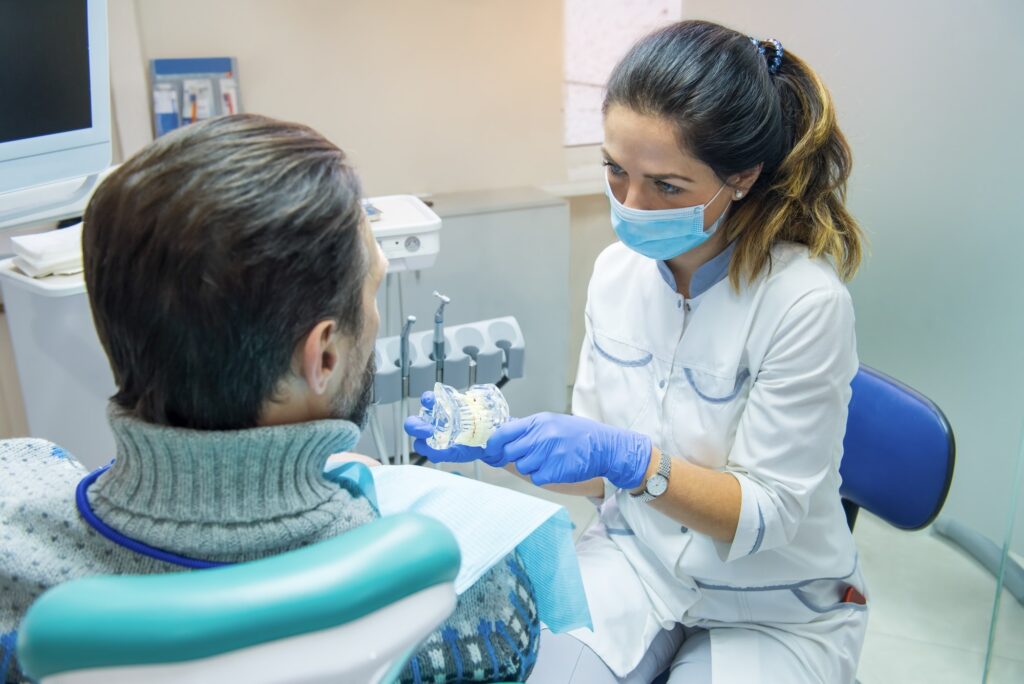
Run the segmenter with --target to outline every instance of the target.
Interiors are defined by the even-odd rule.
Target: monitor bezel
[[[86,0],[87,12],[89,55],[90,97],[92,125],[86,128],[0,143],[0,193],[97,173],[111,164],[111,119],[107,0]]]

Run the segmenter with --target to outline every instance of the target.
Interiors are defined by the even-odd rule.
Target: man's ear
[[[337,322],[333,320],[323,320],[316,324],[300,344],[299,372],[313,393],[320,396],[328,390],[333,376],[342,372],[342,359],[346,358],[350,341],[340,333]]]

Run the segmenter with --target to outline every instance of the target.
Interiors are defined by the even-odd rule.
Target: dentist
[[[619,240],[598,257],[588,291],[585,338],[569,415],[544,413],[509,422],[482,448],[430,449],[423,440],[430,428],[414,418],[407,422],[417,450],[435,461],[479,459],[494,466],[510,465],[534,482],[602,500],[599,519],[579,541],[578,551],[595,628],[564,635],[544,634],[532,681],[643,682],[671,667],[671,682],[853,682],[866,626],[866,592],[839,497],[839,469],[852,379],[858,367],[852,302],[843,282],[854,274],[861,256],[863,235],[844,204],[851,157],[828,92],[814,71],[776,40],[758,40],[706,21],[684,21],[643,38],[618,64],[610,79],[604,106],[604,160],[612,224]]]

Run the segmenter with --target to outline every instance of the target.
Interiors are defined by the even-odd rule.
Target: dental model
[[[498,427],[509,420],[509,407],[500,390],[494,384],[474,385],[462,393],[447,385],[436,383],[434,387],[435,402],[432,410],[423,409],[420,415],[433,425],[434,433],[426,442],[433,449],[445,449],[456,444],[471,446],[484,446],[491,435]]]

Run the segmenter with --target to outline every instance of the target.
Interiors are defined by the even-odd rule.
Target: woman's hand
[[[618,488],[633,489],[642,484],[652,457],[652,442],[646,435],[605,425],[582,417],[553,413],[541,413],[506,423],[491,436],[484,448],[486,462],[494,464],[513,463],[520,473],[529,476],[535,485],[582,482],[597,477],[605,477]]]
[[[652,441],[645,435],[608,426],[585,418],[555,413],[539,413],[525,418],[513,420],[498,428],[483,448],[455,444],[444,450],[433,449],[425,441],[434,433],[430,422],[418,416],[408,416],[403,427],[414,439],[414,450],[432,462],[467,462],[479,460],[493,467],[502,467],[510,463],[537,485],[576,483],[606,476],[616,487],[633,489],[641,484],[651,459]],[[428,410],[434,406],[433,392],[425,392],[421,397],[421,405]]]

